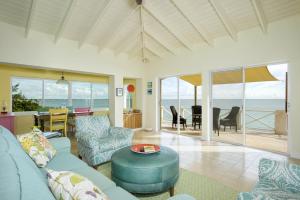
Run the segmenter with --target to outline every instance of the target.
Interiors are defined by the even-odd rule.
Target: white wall
[[[250,30],[239,33],[238,42],[233,41],[228,37],[221,38],[216,40],[214,47],[204,47],[196,52],[181,56],[173,56],[163,60],[159,60],[147,64],[146,69],[146,77],[145,81],[152,81],[156,82],[159,78],[172,75],[200,73],[205,74],[204,78],[208,78],[208,73],[213,70],[242,66],[250,66],[280,62],[289,62],[289,72],[290,96],[289,101],[291,105],[289,116],[290,129],[289,136],[289,149],[291,156],[300,157],[300,124],[298,119],[300,119],[300,97],[299,93],[300,83],[300,16],[298,15],[287,19],[269,24],[268,30],[268,34],[263,34],[258,27]],[[157,108],[158,104],[158,93],[151,96],[146,96],[146,127],[158,128],[158,121],[159,113]],[[207,98],[208,92],[204,91],[202,99],[204,105],[208,105],[209,98]],[[207,135],[208,126],[208,122],[203,123],[207,123],[204,128],[204,134]],[[204,110],[203,117],[204,119],[208,118],[208,112]],[[208,80],[204,80],[203,87],[207,89]],[[154,87],[158,86],[156,83]]]
[[[24,29],[22,28],[6,24],[0,22],[0,63],[11,63],[43,68],[56,69],[67,71],[86,72],[110,75],[111,85],[114,86],[110,88],[111,112],[111,122],[117,126],[123,126],[123,97],[116,97],[114,88],[119,87],[123,88],[123,77],[143,78],[144,74],[144,65],[142,62],[129,60],[125,55],[115,56],[109,49],[99,53],[97,46],[85,45],[80,49],[78,47],[78,42],[62,39],[56,44],[53,42],[54,38],[53,36],[33,31],[31,31],[28,38],[24,38]]]

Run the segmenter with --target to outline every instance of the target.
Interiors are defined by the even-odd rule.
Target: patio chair
[[[224,126],[224,133],[226,129],[226,126],[229,126],[231,130],[232,125],[233,126],[234,126],[237,133],[237,117],[239,113],[240,109],[240,107],[235,107],[237,106],[233,107],[232,108],[229,114],[224,118],[220,120],[220,126]]]
[[[214,107],[213,110],[213,130],[216,132],[214,133],[218,132],[218,137],[219,135],[220,126],[219,124],[220,108]]]
[[[195,130],[196,128],[197,123],[199,125],[199,129],[201,128],[202,122],[202,106],[197,106],[198,105],[190,107],[192,108],[192,123]]]
[[[172,129],[174,126],[175,123],[175,128],[177,124],[178,114],[174,106],[170,106],[170,108],[172,115]],[[183,126],[183,128],[184,130],[186,126],[187,128],[186,119],[181,116],[179,116],[180,118],[180,124],[184,125]]]

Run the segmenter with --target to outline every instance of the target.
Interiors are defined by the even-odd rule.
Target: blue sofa
[[[48,187],[46,171],[42,168],[38,168],[29,156],[25,152],[13,134],[2,126],[0,126],[0,200],[55,200],[55,198]],[[56,149],[57,153],[53,159],[48,163],[47,168],[60,171],[61,170],[73,171],[82,175],[89,179],[105,193],[106,193],[111,200],[137,200],[137,198],[123,189],[116,186],[116,184],[109,179],[86,164],[75,156],[70,153],[70,140],[66,138],[54,138],[49,140]],[[193,200],[195,199],[187,195],[178,195],[168,200]]]
[[[259,181],[251,192],[243,192],[238,195],[238,200],[300,200],[300,166],[295,164],[288,164],[287,162],[283,162],[266,159],[261,159],[259,165]]]
[[[111,127],[109,119],[107,115],[100,115],[96,116],[85,116],[77,117],[75,122],[76,126],[76,135],[78,146],[78,152],[81,157],[91,166],[96,166],[107,161],[111,160],[111,157],[114,152],[124,147],[130,146],[132,144],[133,132],[131,129],[115,127]]]

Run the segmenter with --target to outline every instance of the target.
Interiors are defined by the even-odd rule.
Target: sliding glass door
[[[213,72],[211,80],[212,80],[212,116],[211,118],[213,127],[213,131],[211,135],[212,139],[231,143],[238,144],[244,144],[243,118],[244,98],[243,70],[241,67],[237,69],[224,71]]]
[[[188,75],[172,77],[165,78],[161,79],[160,84],[161,86],[160,91],[161,95],[160,102],[161,107],[160,110],[160,122],[161,130],[178,134],[183,134],[191,136],[200,136],[202,127],[202,118],[201,95],[202,95],[201,88],[201,74],[197,74],[193,75]]]
[[[170,132],[177,133],[177,129],[178,125],[177,123],[179,107],[179,97],[178,82],[178,78],[176,77],[169,77],[160,80],[161,88],[161,92],[160,90],[161,95],[160,102],[161,106],[160,111],[160,120],[161,130],[164,131]]]
[[[243,67],[231,70],[213,72],[211,76],[212,102],[212,114],[211,118],[213,129],[211,136],[212,139],[225,142],[244,145],[256,148],[279,152],[287,152],[287,135],[288,131],[287,120],[287,76],[287,64],[278,64],[276,65],[267,65],[251,67]]]

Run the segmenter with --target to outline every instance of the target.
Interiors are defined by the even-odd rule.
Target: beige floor
[[[260,150],[257,150],[245,147],[232,145],[216,142],[201,141],[199,137],[190,137],[163,132],[159,133],[149,132],[135,132],[134,143],[151,143],[168,146],[178,152],[180,159],[180,166],[186,169],[215,179],[222,183],[240,191],[248,191],[253,187],[257,180],[257,168],[260,158],[269,158],[277,160],[287,160],[287,161],[300,164],[300,160],[293,160],[283,155],[268,152]],[[76,146],[76,141],[73,137],[72,142],[72,152],[76,154],[77,149]]]
[[[272,151],[274,152],[285,153],[287,152],[287,136],[282,136],[269,133],[268,133],[253,131],[248,130],[246,133],[246,139],[245,137],[246,146],[261,149]],[[216,134],[213,135],[213,140],[221,141],[236,144],[242,144],[244,139],[242,134],[240,133],[236,133],[233,129],[232,131],[228,130],[224,131],[220,130],[220,132],[219,136]],[[197,129],[195,130],[192,128],[187,127],[184,131],[181,127],[180,134],[192,136],[201,136],[201,130]],[[163,130],[164,131],[177,134],[177,129],[169,127],[164,127]]]

